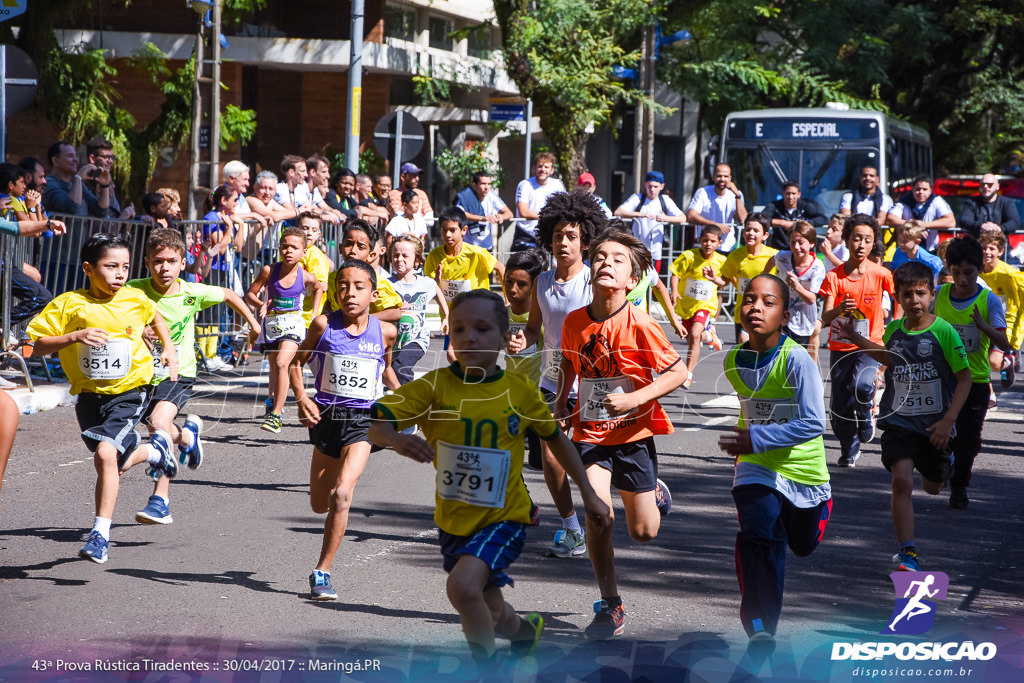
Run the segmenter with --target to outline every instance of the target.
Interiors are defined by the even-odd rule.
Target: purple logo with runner
[[[945,600],[949,583],[948,576],[942,572],[907,572],[897,571],[889,575],[894,585],[895,595],[895,604],[889,625],[879,633],[912,635],[926,633],[933,624],[938,600]]]

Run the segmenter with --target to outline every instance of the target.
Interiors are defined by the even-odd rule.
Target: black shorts
[[[784,333],[791,339],[798,344],[806,347],[810,343],[812,335],[801,335],[794,333],[787,325],[784,329]]]
[[[541,388],[542,395],[550,410],[553,412],[555,405],[556,393],[547,389]],[[566,413],[571,415],[574,411],[577,404],[577,398],[569,397],[566,402],[568,413]]]
[[[135,450],[140,442],[140,438],[135,429],[141,420],[147,406],[149,386],[145,385],[116,395],[105,395],[86,392],[79,394],[76,405],[76,416],[82,432],[82,438],[90,451],[94,453],[101,442],[111,443],[119,453],[118,464],[122,466],[127,457]]]
[[[186,404],[194,395],[193,389],[195,381],[195,377],[180,377],[176,382],[166,379],[159,384],[150,386],[150,396],[148,406],[143,416],[143,421],[149,420],[157,404],[162,401],[173,403],[180,414]]]
[[[953,472],[953,458],[950,450],[940,451],[930,441],[927,435],[896,427],[891,427],[884,430],[881,437],[881,461],[884,467],[890,471],[895,463],[903,459],[912,459],[915,467],[924,479],[934,482],[946,482]]]
[[[274,352],[278,351],[281,343],[285,341],[291,341],[299,345],[305,340],[299,338],[295,335],[288,334],[272,342],[263,341],[260,345],[260,351],[265,352]]]
[[[318,403],[321,419],[318,423],[309,429],[309,441],[319,451],[332,458],[340,458],[343,447],[360,442],[368,442],[368,430],[372,422],[370,408],[352,408],[341,406],[330,406]]]
[[[582,442],[575,442],[584,466],[595,464],[612,473],[611,484],[620,490],[640,493],[655,490],[657,477],[657,456],[653,436],[642,440],[625,444],[605,445]]]

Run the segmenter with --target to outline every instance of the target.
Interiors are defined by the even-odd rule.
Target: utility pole
[[[364,10],[364,0],[351,0],[351,11],[350,62],[348,77],[348,129],[345,158],[346,167],[359,174],[360,123],[361,113],[362,81],[362,65]]]
[[[220,38],[221,32],[222,0],[213,0],[206,2],[193,0],[191,5],[198,15],[198,24],[195,49],[195,76],[193,88],[193,112],[191,138],[188,213],[188,218],[192,220],[198,218],[201,202],[196,198],[207,196],[219,182],[220,91],[221,69],[221,53]],[[205,17],[208,10],[211,18],[208,26]]]

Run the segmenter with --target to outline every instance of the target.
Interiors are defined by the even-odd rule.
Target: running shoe
[[[765,630],[759,630],[750,635],[749,638],[750,643],[769,643],[774,642],[774,635]]]
[[[869,416],[869,419],[863,422],[858,434],[861,444],[868,444],[873,440],[876,434],[876,425],[874,412],[872,411]]]
[[[86,544],[80,550],[79,555],[84,558],[99,564],[107,562],[108,558],[108,552],[109,542],[97,531],[93,530],[88,536]]]
[[[578,531],[570,529],[561,529],[555,533],[553,545],[547,551],[548,556],[567,558],[583,555],[586,551],[585,535],[582,531]]]
[[[990,394],[988,404],[988,410],[995,410],[998,405],[998,400],[993,388],[992,388],[990,384]]]
[[[512,655],[516,657],[525,657],[533,654],[543,631],[544,625],[543,617],[539,613],[531,612],[522,617],[523,625],[529,628],[530,633],[529,637],[519,640],[512,640],[510,648]]]
[[[723,344],[721,340],[716,333],[712,327],[711,332],[711,339],[710,346],[713,351],[717,352],[722,350]]]
[[[146,524],[169,524],[173,522],[169,507],[160,496],[153,495],[149,497],[148,502],[145,508],[136,513],[136,520],[141,523]]]
[[[859,451],[853,454],[847,455],[843,455],[838,459],[837,464],[838,467],[847,468],[851,468],[855,467],[856,462],[859,457]]]
[[[538,526],[540,521],[540,517],[539,508],[536,504],[531,503],[530,517],[529,526]]]
[[[171,439],[168,433],[162,430],[157,430],[150,438],[148,442],[150,446],[155,448],[159,452],[160,456],[159,462],[154,464],[154,469],[171,479],[176,476],[178,469],[177,463],[170,450]]]
[[[684,389],[688,390],[691,388],[693,380],[693,376],[691,373],[687,378],[681,385]]]
[[[920,571],[920,567],[916,551],[910,548],[904,548],[892,557],[892,559],[897,571]]]
[[[594,609],[595,615],[592,622],[585,628],[585,637],[589,640],[609,640],[616,636],[622,635],[624,628],[625,613],[621,603],[614,608],[609,607],[607,601],[602,599],[594,602]]]
[[[269,397],[264,399],[264,417],[265,417],[273,412],[273,401]]]
[[[333,588],[331,582],[330,573],[318,570],[314,570],[309,577],[310,592],[310,596],[312,600],[324,601],[337,599],[337,593]]]
[[[958,486],[951,487],[951,492],[949,502],[950,507],[956,509],[966,509],[969,504],[969,500],[966,487]]]
[[[667,516],[671,510],[672,506],[672,498],[670,490],[660,478],[656,480],[656,486],[655,493],[657,506],[662,517]]]
[[[1001,373],[1001,384],[1003,388],[1009,388],[1014,384],[1015,376],[1014,361],[1009,357],[1004,355]]]
[[[179,447],[180,454],[179,458],[181,463],[186,465],[189,469],[196,470],[201,466],[203,458],[203,449],[201,439],[201,435],[203,428],[203,423],[200,417],[193,414],[188,414],[185,420],[184,429],[190,431],[193,437],[193,445],[189,448]]]
[[[283,426],[282,415],[272,412],[271,411],[264,419],[260,427],[262,430],[276,434],[280,433]]]

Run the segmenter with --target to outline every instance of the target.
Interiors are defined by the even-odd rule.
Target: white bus
[[[730,164],[736,185],[744,192],[748,209],[759,210],[781,196],[783,182],[792,181],[798,183],[803,197],[817,202],[827,215],[838,211],[841,195],[857,186],[860,168],[871,165],[878,169],[881,187],[886,191],[899,182],[932,173],[932,149],[929,135],[924,129],[878,112],[846,109],[840,105],[821,108],[795,108],[754,110],[734,112],[727,116],[715,161]]]

